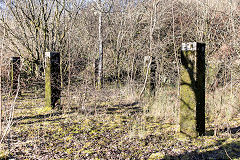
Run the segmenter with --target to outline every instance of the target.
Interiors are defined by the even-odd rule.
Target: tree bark
[[[101,0],[98,0],[98,4],[99,16],[99,23],[98,21],[99,28],[98,32],[99,36],[99,59],[98,74],[98,89],[101,89],[102,88],[103,74],[103,47],[102,32],[102,4]]]

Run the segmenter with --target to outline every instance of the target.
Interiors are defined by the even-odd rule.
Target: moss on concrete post
[[[51,68],[50,57],[50,53],[48,52],[49,53],[45,53],[45,59],[46,57],[45,64],[45,107],[49,108],[53,107],[50,105],[52,104],[51,93]]]
[[[12,92],[11,92],[13,95],[16,94],[18,86],[18,78],[20,74],[20,57],[12,57],[11,60],[11,88]]]
[[[145,93],[146,95],[152,97],[150,96],[155,96],[156,81],[155,77],[156,71],[156,62],[155,57],[151,56],[145,56],[144,59],[144,67],[143,71],[145,79],[145,81],[147,77],[147,79]]]
[[[57,106],[55,105],[60,105],[61,84],[60,63],[60,54],[57,52],[46,52],[45,55],[46,68],[45,69],[45,107],[50,108],[50,107],[54,108]]]
[[[182,43],[181,61],[182,65],[181,70],[181,77],[180,98],[181,102],[180,103],[180,132],[188,136],[195,137],[199,135],[204,135],[205,131],[205,44],[193,42],[191,43]]]

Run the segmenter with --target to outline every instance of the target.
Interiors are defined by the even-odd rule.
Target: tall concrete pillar
[[[182,62],[181,69],[180,100],[181,100],[180,105],[180,132],[188,136],[195,137],[200,135],[200,136],[205,134],[205,44],[201,43],[193,42],[188,43],[182,43],[181,60],[181,64]]]
[[[55,105],[60,105],[61,84],[60,65],[60,54],[57,52],[46,52],[45,55],[46,68],[45,69],[45,106],[54,108],[57,106]]]

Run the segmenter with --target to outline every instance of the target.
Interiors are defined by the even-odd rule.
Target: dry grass
[[[206,94],[206,123],[214,128],[226,128],[232,120],[234,117],[238,117],[240,113],[240,109],[239,94],[237,90],[237,89],[231,91],[231,89],[224,87],[226,88],[220,88],[212,92]],[[164,123],[166,123],[177,124],[179,119],[179,103],[178,99],[177,90],[176,89],[168,88],[163,88],[158,91],[158,92],[155,100],[151,106],[150,107],[150,111],[148,115],[148,116],[152,116],[156,119],[160,120]]]
[[[206,114],[207,122],[208,126],[214,129],[214,135],[218,135],[219,130],[224,130],[229,132],[229,129],[231,125],[236,125],[237,121],[240,116],[240,109],[239,105],[240,105],[238,94],[238,93],[226,88],[221,88],[223,89],[218,89],[212,93],[208,93],[206,100]],[[238,118],[235,121],[234,118]]]
[[[240,119],[236,116],[234,108],[225,118],[229,118],[228,125],[229,130],[219,128],[217,136],[209,135],[195,139],[179,139],[176,130],[177,124],[178,106],[177,93],[175,89],[169,88],[162,89],[157,94],[157,98],[151,107],[149,112],[144,112],[144,108],[148,107],[148,103],[138,102],[140,103],[131,103],[136,99],[124,94],[129,88],[122,88],[120,92],[116,95],[114,90],[103,91],[107,97],[98,103],[97,112],[92,114],[79,112],[70,110],[64,114],[55,110],[45,111],[41,98],[32,101],[26,98],[22,99],[17,102],[14,124],[10,132],[2,145],[2,157],[11,155],[16,158],[21,159],[113,159],[148,159],[193,159],[191,158],[199,159],[211,157],[217,159],[229,158],[240,158],[238,154],[240,147],[240,132],[237,130],[240,125]],[[218,94],[216,91],[214,100],[207,98],[207,105],[215,105],[215,109],[207,109],[208,113],[215,116],[214,111],[220,111],[222,115],[226,114],[226,108],[229,108],[228,98],[224,97],[224,108],[218,109],[219,105],[216,95],[222,95],[220,90]],[[206,130],[211,133],[215,128],[209,125]],[[88,104],[91,100],[85,102],[87,108],[95,106]],[[94,101],[94,97],[90,96],[86,98]],[[82,107],[79,105],[75,105],[75,107]],[[121,95],[121,101],[118,100]],[[237,101],[233,103],[237,105]]]
[[[155,101],[154,101],[152,106],[150,106],[150,115],[152,115],[156,119],[160,119],[164,122],[167,123],[171,123],[173,124],[178,122],[178,111],[179,113],[178,104],[178,99],[177,90],[172,88],[162,88],[157,92]]]

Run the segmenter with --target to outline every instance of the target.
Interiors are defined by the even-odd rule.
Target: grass
[[[207,120],[207,135],[193,139],[191,138],[179,138],[177,123],[177,99],[175,93],[172,89],[166,89],[159,92],[157,98],[151,107],[145,102],[134,102],[135,99],[122,95],[113,95],[113,90],[109,90],[109,93],[104,93],[111,95],[111,98],[97,99],[94,103],[94,98],[90,101],[85,101],[84,104],[86,111],[82,112],[81,109],[76,109],[77,105],[63,113],[56,110],[46,110],[44,106],[44,99],[40,97],[36,99],[31,99],[31,95],[25,97],[17,101],[14,119],[14,124],[1,146],[2,149],[0,153],[1,157],[14,157],[18,159],[231,159],[240,159],[239,151],[240,149],[240,122],[239,111],[230,112],[224,117],[227,123],[219,123],[215,125],[219,119],[215,120],[217,116],[214,112],[218,110],[218,100],[214,101],[210,98],[207,99],[207,107],[215,106],[215,108],[208,109],[208,117],[213,116]],[[229,105],[227,96],[220,111],[223,116],[228,112],[223,112]],[[149,113],[143,108],[150,108]],[[92,112],[92,108],[96,108],[96,112]],[[215,94],[215,98],[221,93]]]

